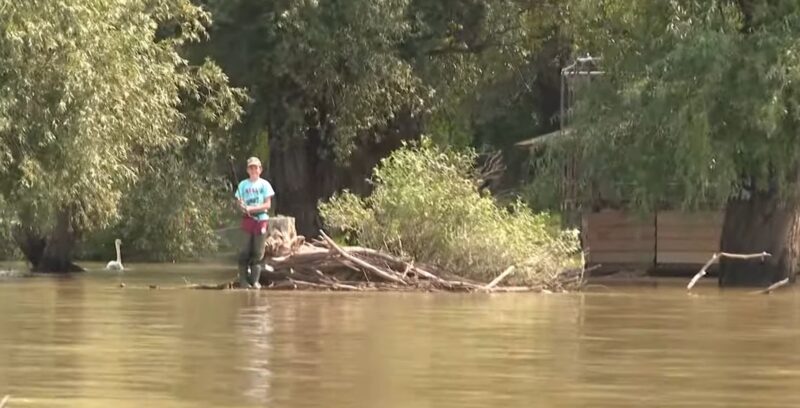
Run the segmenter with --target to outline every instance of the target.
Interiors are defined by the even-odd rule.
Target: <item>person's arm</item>
[[[247,213],[249,216],[249,212],[247,207],[244,202],[241,198],[237,198],[237,205],[238,209],[244,213]]]
[[[241,191],[241,184],[239,184],[235,192],[234,196],[236,200],[237,208],[244,213],[249,215],[249,213],[247,207],[244,202],[241,196],[240,189]]]
[[[262,204],[247,207],[247,212],[250,214],[259,212],[268,211],[271,207],[271,196],[268,196]]]

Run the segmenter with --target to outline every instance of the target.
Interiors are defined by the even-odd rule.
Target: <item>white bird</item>
[[[106,270],[124,270],[122,263],[121,258],[121,253],[120,246],[122,241],[119,239],[115,239],[116,254],[117,256],[116,261],[109,261],[106,266]]]

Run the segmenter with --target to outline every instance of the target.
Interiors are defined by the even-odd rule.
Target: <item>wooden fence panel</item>
[[[607,266],[643,267],[681,265],[697,265],[705,263],[714,252],[718,251],[724,213],[720,211],[692,212],[664,211],[644,216],[616,210],[604,210],[596,213],[584,214],[583,219],[584,248],[587,252],[587,262],[591,265],[602,264]]]
[[[723,213],[719,211],[691,212],[665,211],[657,213],[656,226],[657,240],[656,244],[657,252],[656,261],[659,266],[675,264],[680,265],[696,265],[703,264],[710,258],[713,253],[718,251],[723,219]]]
[[[583,219],[584,231],[584,248],[587,252],[587,262],[591,265],[602,264],[606,266],[647,267],[652,266],[655,258],[655,221],[652,215],[644,216],[613,210],[604,210],[600,212],[585,214]]]

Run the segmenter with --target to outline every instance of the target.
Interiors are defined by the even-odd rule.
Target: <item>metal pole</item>
[[[568,81],[570,77],[595,76],[604,75],[605,71],[594,71],[591,64],[602,59],[593,57],[588,54],[584,57],[578,57],[574,59],[573,63],[561,69],[560,76],[559,136],[564,138],[565,127],[568,123],[566,115],[573,103],[575,90],[572,86],[567,90]],[[578,173],[577,168],[577,158],[574,152],[570,151],[569,156],[566,161],[564,171],[564,179],[562,185],[562,199],[561,208],[565,215],[564,220],[568,226],[573,227],[579,223],[578,205],[576,200],[577,190],[576,178]]]
[[[559,136],[563,138],[564,122],[565,98],[565,80],[564,71],[562,70],[560,77],[560,102],[559,125]]]

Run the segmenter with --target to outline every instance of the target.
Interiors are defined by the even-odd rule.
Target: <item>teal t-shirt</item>
[[[236,191],[235,196],[238,199],[242,199],[247,206],[255,206],[263,203],[270,197],[274,196],[275,193],[270,183],[260,177],[257,181],[253,182],[248,179],[246,179],[240,182]],[[268,218],[267,210],[263,212],[251,214],[256,220],[267,220]]]

